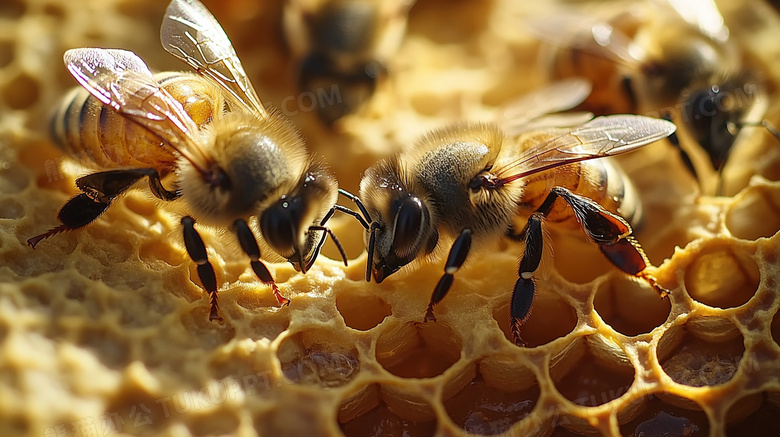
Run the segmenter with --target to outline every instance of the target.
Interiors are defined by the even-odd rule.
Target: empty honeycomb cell
[[[727,422],[726,435],[730,437],[745,436],[780,436],[780,396],[780,392],[766,392],[749,395],[736,401],[730,409],[727,415]]]
[[[340,424],[341,430],[346,437],[383,436],[424,437],[434,435],[437,425],[437,420],[413,421],[402,418],[395,414],[387,405],[380,403],[379,405],[365,413],[356,417],[348,422]]]
[[[18,202],[13,199],[8,198],[0,200],[0,219],[17,219],[22,218],[25,214],[25,210],[23,206]]]
[[[507,390],[507,386],[495,386],[490,384],[478,373],[476,377],[456,395],[444,402],[444,406],[450,418],[467,433],[481,435],[495,435],[503,433],[509,429],[517,422],[529,415],[534,408],[538,400],[540,392],[537,383],[520,391]]]
[[[381,323],[388,316],[392,315],[392,309],[385,301],[378,296],[355,292],[339,295],[336,299],[336,306],[339,312],[344,319],[346,325],[351,328],[362,331],[366,331],[373,328]]]
[[[724,308],[737,307],[746,303],[755,293],[758,287],[760,277],[758,267],[755,262],[750,256],[727,247],[717,245],[703,250],[694,260],[685,272],[685,287],[692,298],[702,303],[713,307]]]
[[[13,41],[8,41],[2,40],[0,43],[0,68],[3,68],[9,65],[13,61],[15,54],[15,47]]]
[[[521,336],[527,347],[534,347],[546,344],[558,338],[564,337],[574,329],[577,323],[577,315],[575,309],[567,302],[557,294],[546,289],[544,282],[540,280],[538,292],[535,297],[530,316],[521,327]],[[513,342],[510,325],[509,301],[493,310],[493,316],[507,339]]]
[[[730,205],[725,218],[726,227],[735,237],[747,240],[755,240],[762,237],[770,237],[780,230],[780,194],[764,186],[756,186],[748,189],[743,195],[739,196],[737,201]]]
[[[376,359],[387,371],[398,376],[406,378],[430,378],[441,374],[460,359],[462,344],[462,340],[451,328],[442,322],[430,323],[402,322],[394,321],[385,328],[379,336],[376,343]]]
[[[742,336],[738,333],[730,338],[719,338],[715,341],[713,336],[705,340],[687,329],[683,328],[667,331],[659,342],[658,355],[660,363],[665,373],[677,383],[695,387],[711,386],[728,383],[736,372],[745,349]]]
[[[654,395],[650,395],[642,412],[632,420],[620,426],[622,437],[676,436],[704,437],[709,435],[709,424],[706,414],[702,411],[696,411],[682,408],[674,403],[669,403]]]
[[[36,79],[25,73],[20,73],[7,82],[0,91],[3,99],[10,108],[20,110],[29,108],[36,104],[39,98],[40,90],[39,85]]]
[[[628,362],[617,356],[608,359],[609,353],[603,346],[604,341],[588,341],[589,345],[584,349],[576,360],[576,364],[569,367],[565,373],[555,381],[555,386],[562,395],[571,401],[582,406],[594,407],[610,402],[623,396],[628,390],[634,380],[634,369]],[[567,359],[575,359],[574,354]]]
[[[658,293],[645,283],[622,276],[613,275],[611,280],[603,282],[599,287],[594,298],[594,308],[604,322],[623,335],[632,336],[648,333],[665,322],[671,310],[671,303],[669,298],[661,299]]]
[[[776,344],[780,345],[780,312],[776,312],[772,320],[771,327],[771,334]]]
[[[322,387],[337,387],[346,384],[356,376],[360,370],[360,363],[357,350],[349,343],[349,339],[345,338],[336,339],[310,330],[305,333],[299,333],[284,339],[279,346],[277,353],[284,377],[292,383],[307,385],[318,385]]]

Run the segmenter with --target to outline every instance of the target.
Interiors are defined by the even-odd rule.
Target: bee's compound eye
[[[295,241],[296,235],[292,216],[291,205],[285,201],[280,201],[269,208],[260,216],[260,225],[262,234],[267,243],[273,247],[276,252],[284,256],[292,254],[295,250]]]
[[[419,249],[421,229],[423,222],[423,206],[419,198],[410,196],[403,199],[398,206],[395,216],[395,221],[393,246],[396,253],[400,256],[407,256],[416,253]]]

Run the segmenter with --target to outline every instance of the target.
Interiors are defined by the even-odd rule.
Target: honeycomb
[[[155,70],[182,70],[185,66],[162,50],[158,38],[165,2],[146,0],[2,0],[0,12],[0,436],[98,436],[118,434],[167,436],[456,435],[555,436],[767,436],[780,434],[780,142],[762,129],[746,129],[725,171],[724,197],[703,196],[670,145],[664,140],[618,159],[641,193],[648,219],[636,236],[643,243],[660,283],[672,291],[664,301],[646,284],[617,272],[583,236],[550,231],[552,249],[531,317],[522,330],[529,347],[517,348],[509,339],[509,298],[520,250],[514,243],[498,242],[459,271],[453,290],[437,308],[438,322],[421,323],[430,293],[442,272],[443,260],[392,276],[381,284],[365,283],[362,229],[350,217],[338,216],[331,221],[351,260],[345,269],[332,245],[305,276],[282,263],[270,267],[291,306],[279,308],[269,288],[258,282],[235,246],[221,241],[218,231],[202,231],[219,280],[223,323],[208,322],[208,301],[182,243],[177,218],[140,191],[127,195],[91,226],[46,240],[32,251],[24,241],[54,224],[58,207],[76,192],[72,178],[83,173],[78,156],[63,156],[46,137],[48,114],[74,82],[61,63],[67,48],[90,46],[125,48],[136,52]],[[410,13],[407,36],[390,65],[391,74],[367,106],[330,129],[318,121],[309,96],[296,91],[295,65],[281,35],[281,0],[205,0],[231,38],[262,100],[280,108],[301,128],[313,153],[326,157],[343,188],[356,192],[362,171],[376,160],[402,148],[427,130],[459,119],[487,119],[501,104],[545,81],[536,65],[540,44],[518,30],[520,18],[549,5],[522,6],[512,1],[418,0]],[[766,65],[769,84],[780,78],[777,13],[760,1],[718,3],[735,38]],[[780,123],[779,103],[769,93],[767,120]]]

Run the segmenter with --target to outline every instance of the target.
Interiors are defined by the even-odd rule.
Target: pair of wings
[[[104,104],[110,106],[125,117],[143,126],[157,135],[200,170],[205,170],[210,162],[209,154],[200,146],[198,128],[180,104],[157,83],[147,65],[133,52],[122,50],[91,48],[67,50],[64,56],[66,67],[81,85]],[[166,50],[189,65],[201,75],[212,80],[224,91],[231,104],[260,118],[265,118],[268,114],[255,92],[227,35],[212,14],[197,0],[173,0],[167,8],[161,29],[161,42]]]
[[[561,11],[544,17],[536,17],[525,21],[527,30],[540,40],[557,46],[576,49],[609,59],[617,63],[631,67],[637,67],[646,61],[646,55],[643,49],[628,36],[604,21],[570,12]],[[686,23],[716,42],[725,43],[729,36],[729,32],[714,0],[649,0],[648,11],[652,6],[653,12],[671,9]]]
[[[666,120],[636,115],[612,115],[593,118],[593,114],[585,112],[554,114],[559,111],[568,110],[582,102],[590,94],[591,86],[588,81],[580,78],[571,78],[558,81],[536,89],[508,103],[499,114],[496,121],[510,141],[522,134],[527,134],[537,131],[547,134],[547,139],[522,150],[508,163],[493,171],[500,173],[503,184],[562,165],[626,153],[671,135],[677,129],[674,124]]]

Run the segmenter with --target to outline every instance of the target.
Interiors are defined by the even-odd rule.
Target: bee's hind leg
[[[154,195],[163,200],[173,200],[179,196],[179,192],[166,190],[161,183],[159,173],[153,169],[142,168],[138,169],[123,169],[98,172],[76,179],[76,185],[83,193],[71,198],[60,210],[57,217],[62,224],[27,240],[27,244],[33,248],[42,240],[64,231],[78,229],[86,226],[95,220],[106,211],[114,199],[124,193],[143,177],[148,176],[151,191]]]
[[[562,187],[554,187],[538,211],[546,215],[552,207],[552,203],[560,196],[573,210],[582,228],[592,241],[596,243],[603,254],[615,267],[632,276],[644,279],[658,292],[661,297],[666,297],[669,291],[659,285],[654,277],[645,270],[650,263],[641,246],[633,236],[631,227],[623,218],[606,210],[600,205],[585,197],[577,195]]]
[[[260,260],[261,254],[258,244],[252,232],[247,223],[243,220],[236,220],[233,224],[233,228],[237,235],[238,239],[243,251],[250,257],[251,267],[258,278],[264,283],[271,285],[275,297],[280,305],[290,305],[290,300],[282,296],[274,279],[264,263]]]

